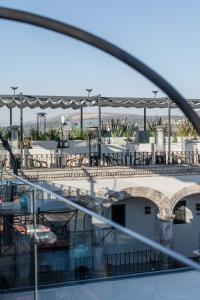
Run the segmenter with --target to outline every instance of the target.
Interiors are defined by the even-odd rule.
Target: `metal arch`
[[[200,134],[200,120],[197,114],[193,110],[183,97],[176,89],[157,73],[149,67],[135,57],[131,55],[127,52],[105,40],[90,33],[76,27],[70,25],[53,19],[30,13],[18,10],[2,7],[0,7],[0,18],[3,19],[11,20],[33,25],[51,30],[52,31],[57,32],[84,42],[108,53],[131,67],[137,71],[158,86],[162,91],[166,93],[171,100],[173,100],[193,124],[199,134]]]

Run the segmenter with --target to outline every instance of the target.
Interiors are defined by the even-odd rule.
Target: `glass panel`
[[[92,284],[98,280],[105,284],[108,279],[116,279],[125,275],[130,279],[135,275],[154,274],[161,274],[157,272],[184,270],[188,264],[180,262],[147,244],[131,236],[131,232],[124,227],[119,230],[118,225],[113,223],[111,219],[99,219],[95,213],[89,214],[86,208],[86,196],[79,194],[78,198],[74,197],[72,202],[47,190],[32,186],[4,173],[1,180],[0,191],[0,265],[0,295],[5,299],[19,299],[16,297],[26,297],[44,299],[64,299],[71,299],[70,284],[75,284],[80,289],[79,282]],[[100,300],[103,291],[96,290],[87,295],[88,299],[93,299],[94,295]],[[124,287],[117,292],[120,299],[124,298]],[[114,288],[111,297],[117,297],[116,291]],[[75,299],[81,299],[81,292]],[[150,215],[143,211],[145,218]],[[166,226],[162,226],[162,230],[168,230]],[[108,281],[109,287],[114,284]],[[162,282],[162,276],[157,275]],[[76,202],[82,203],[79,207]],[[120,281],[123,287],[124,282]]]

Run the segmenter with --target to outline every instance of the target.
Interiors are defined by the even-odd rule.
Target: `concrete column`
[[[168,248],[172,248],[173,244],[173,233],[172,228],[173,224],[173,220],[161,220],[160,223],[160,243],[164,246]]]
[[[164,137],[164,129],[165,127],[161,125],[162,126],[158,126],[156,127],[157,133],[157,142],[156,140],[157,147],[157,151],[162,152],[166,151],[165,150]]]
[[[175,216],[171,213],[171,214],[165,212],[162,214],[158,214],[158,218],[160,221],[160,244],[167,248],[173,248],[173,221]],[[171,258],[163,254],[161,254],[161,262],[164,269],[165,269],[170,265],[172,261]]]
[[[99,276],[106,276],[107,271],[106,269],[105,252],[104,245],[105,241],[106,231],[104,231],[104,225],[106,226],[107,228],[106,224],[104,224],[101,221],[94,218],[93,219],[93,224],[94,240],[93,245],[94,265],[94,269],[95,273]],[[102,214],[102,207],[99,207],[99,210],[98,212],[101,216]]]

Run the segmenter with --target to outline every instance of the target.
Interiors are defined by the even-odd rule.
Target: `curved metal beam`
[[[52,31],[57,32],[84,42],[108,53],[131,67],[137,71],[158,86],[162,91],[166,93],[171,100],[173,100],[193,124],[199,134],[200,134],[200,120],[197,114],[193,110],[183,97],[178,91],[156,72],[139,60],[127,52],[105,40],[92,34],[78,28],[53,19],[30,13],[18,10],[10,9],[11,8],[0,7],[0,18],[3,19],[11,20],[29,24],[48,29]]]

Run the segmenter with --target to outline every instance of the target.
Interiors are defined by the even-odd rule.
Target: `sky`
[[[104,38],[126,50],[147,64],[159,73],[180,91],[185,97],[200,98],[200,61],[199,57],[200,49],[200,37],[199,33],[200,23],[199,13],[200,9],[200,1],[196,0],[150,0],[108,0],[94,1],[96,0],[0,0],[0,5],[27,11],[43,15],[74,25]],[[0,94],[12,94],[10,87],[14,85],[19,87],[17,91],[25,94],[50,95],[86,95],[86,88],[93,88],[93,95],[112,96],[153,97],[152,90],[157,89],[154,85],[139,74],[114,58],[97,49],[68,37],[39,28],[10,21],[0,20],[0,36],[1,40],[0,57]],[[5,108],[0,108],[0,125],[9,125],[9,111]],[[24,115],[24,121],[35,120],[38,109],[32,110],[26,109]],[[142,114],[143,110],[129,109],[119,109],[103,108],[103,111],[125,112]],[[69,113],[60,109],[55,111],[47,109],[48,117]],[[152,115],[166,113],[166,110],[148,110],[148,114]],[[14,124],[19,124],[19,110],[14,109]],[[97,108],[84,110],[95,112]],[[158,96],[163,96],[162,90],[158,92]],[[178,113],[177,109],[174,113]]]

